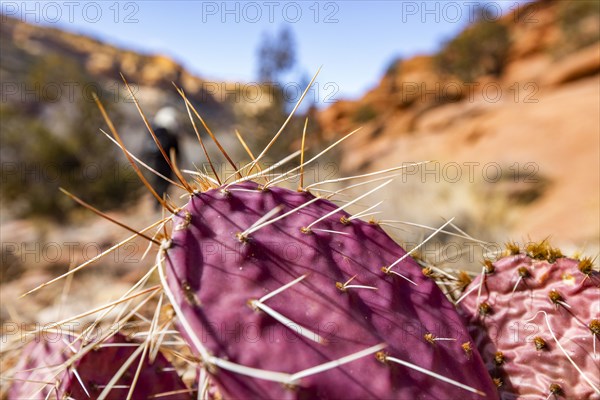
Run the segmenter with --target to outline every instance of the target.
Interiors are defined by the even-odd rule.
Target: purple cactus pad
[[[105,387],[121,367],[134,353],[140,344],[129,340],[119,333],[99,344],[90,351],[80,350],[82,342],[69,343],[70,336],[57,333],[42,332],[43,339],[34,340],[25,347],[19,363],[15,368],[14,380],[9,392],[9,399],[97,399]],[[141,369],[132,399],[149,399],[159,395],[165,395],[159,399],[178,400],[188,400],[192,397],[170,362],[159,352],[152,364],[146,359]],[[140,357],[138,354],[106,397],[107,400],[122,400],[126,398],[131,384],[139,364]],[[66,369],[65,366],[69,360],[72,361]]]
[[[246,399],[402,399],[497,398],[497,391],[475,347],[471,348],[467,330],[453,306],[435,284],[424,276],[419,266],[408,256],[387,272],[381,270],[407,254],[377,225],[354,219],[329,201],[315,198],[312,194],[275,187],[262,191],[256,183],[246,182],[194,195],[174,219],[172,239],[163,246],[168,294],[176,309],[182,334],[202,361],[225,398]],[[478,394],[399,364],[396,359],[403,360],[475,389]],[[242,234],[268,213],[267,223],[289,212],[287,216],[246,235]],[[307,229],[313,222],[332,211],[331,215]],[[285,289],[267,298],[262,298],[284,287]],[[308,370],[320,366],[322,371]]]

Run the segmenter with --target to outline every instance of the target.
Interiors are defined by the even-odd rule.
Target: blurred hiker
[[[155,116],[152,127],[157,138],[169,159],[171,156],[171,151],[174,151],[177,157],[179,153],[177,112],[173,107],[164,107],[159,110]],[[149,166],[159,173],[168,178],[173,179],[174,174],[171,168],[154,141],[150,138],[146,143],[144,154],[147,162]],[[159,196],[163,197],[167,193],[170,183],[163,178],[153,173],[151,174],[150,183]],[[156,203],[157,208],[160,208],[160,204]]]

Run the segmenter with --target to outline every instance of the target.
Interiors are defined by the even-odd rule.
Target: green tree
[[[296,44],[292,31],[287,27],[283,27],[279,32],[275,38],[267,33],[263,34],[263,38],[258,50],[258,78],[260,82],[267,83],[280,83],[281,75],[290,71],[294,66],[296,62],[296,56],[295,52]]]
[[[286,99],[290,96],[284,89],[287,82],[283,82],[283,76],[293,70],[296,64],[296,41],[290,28],[284,27],[274,36],[265,33],[257,50],[258,74],[258,79],[263,90],[263,97],[265,101],[248,123],[254,127],[253,140],[258,149],[264,148],[271,140],[273,136],[279,129],[288,116],[290,101],[299,99]],[[278,160],[289,154],[291,141],[281,137],[269,151],[268,158],[272,160]],[[303,117],[298,115],[288,123],[287,132],[301,132]],[[303,79],[298,79],[295,86],[303,87]]]

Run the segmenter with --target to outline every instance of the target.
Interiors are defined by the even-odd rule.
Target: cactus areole
[[[264,190],[255,183],[247,181],[192,195],[188,204],[176,213],[171,240],[164,242],[159,256],[163,283],[177,314],[180,330],[209,373],[224,398],[299,399],[369,399],[385,398],[406,399],[497,398],[497,391],[475,347],[471,348],[469,335],[453,306],[435,284],[423,275],[419,266],[378,225],[355,219],[332,203],[308,193],[274,187]]]

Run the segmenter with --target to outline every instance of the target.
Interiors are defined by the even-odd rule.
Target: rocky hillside
[[[23,103],[42,103],[48,100],[60,100],[72,91],[83,95],[88,101],[92,91],[99,91],[108,102],[123,102],[127,92],[119,75],[123,74],[132,86],[136,95],[151,114],[163,105],[174,105],[181,106],[182,102],[172,83],[182,88],[191,101],[202,108],[203,114],[215,129],[229,129],[242,117],[255,114],[266,108],[271,100],[267,92],[257,100],[255,92],[252,104],[238,100],[248,98],[241,90],[256,90],[256,87],[244,88],[237,82],[210,81],[194,75],[173,59],[160,54],[143,54],[130,50],[116,47],[90,37],[75,34],[53,28],[30,24],[2,15],[0,45],[2,60],[0,67],[3,83],[3,101]],[[78,77],[85,82],[74,82]],[[39,70],[44,70],[44,75],[39,74]],[[56,70],[62,73],[57,77]]]
[[[420,56],[394,63],[377,86],[357,101],[340,101],[319,115],[325,137],[335,138],[361,125],[364,129],[344,143],[341,170],[347,173],[371,171],[411,161],[436,160],[423,168],[410,170],[388,194],[393,199],[385,211],[407,221],[440,225],[443,217],[456,216],[460,225],[474,235],[492,241],[541,239],[550,236],[554,242],[569,248],[597,252],[600,235],[599,171],[600,163],[600,45],[600,13],[596,2],[539,1],[532,3],[497,21],[477,22],[448,43],[439,54]]]
[[[132,84],[145,88],[159,89],[166,98],[165,103],[173,96],[172,81],[182,87],[190,98],[202,102],[211,114],[219,110],[218,99],[205,90],[210,87],[207,81],[191,74],[175,61],[165,56],[141,54],[125,49],[121,49],[89,37],[73,34],[57,29],[32,25],[3,15],[1,29],[2,39],[1,44],[3,59],[1,67],[4,82],[22,82],[33,86],[45,83],[28,81],[29,73],[33,66],[49,61],[53,58],[60,58],[62,62],[68,65],[74,64],[94,82],[102,83],[108,90],[117,80],[122,72]]]

